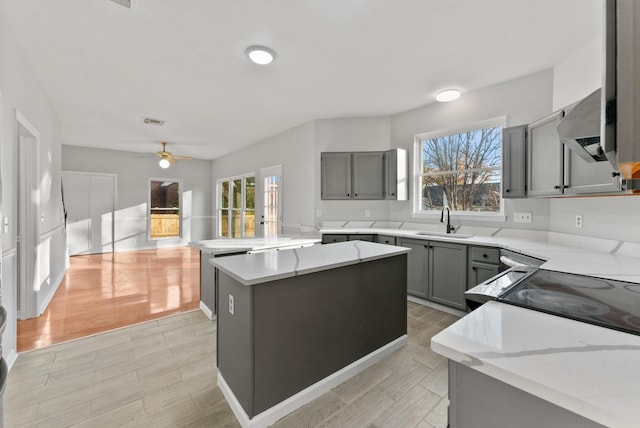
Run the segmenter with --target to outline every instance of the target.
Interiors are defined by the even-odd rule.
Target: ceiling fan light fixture
[[[263,46],[254,45],[247,48],[245,52],[249,59],[253,62],[260,65],[265,65],[269,64],[274,61],[276,57],[276,53],[271,49],[267,47]]]
[[[164,169],[165,169],[169,168],[170,164],[170,162],[168,159],[164,158],[161,158],[159,162],[159,166]]]
[[[449,102],[455,100],[459,98],[461,94],[460,90],[456,89],[446,89],[437,93],[435,97],[437,102]]]

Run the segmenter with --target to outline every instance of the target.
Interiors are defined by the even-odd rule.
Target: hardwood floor
[[[71,257],[69,270],[45,312],[39,318],[17,321],[17,350],[21,352],[91,335],[102,332],[199,308],[200,293],[199,288],[199,251],[188,247]]]
[[[214,427],[240,427],[216,383],[216,325],[198,310],[168,317],[54,346],[20,354],[9,375],[4,400],[5,426],[14,428],[103,427]],[[429,344],[432,336],[455,321],[457,317],[410,302],[408,306],[408,327],[409,343],[386,358],[277,422],[274,428],[301,427],[374,428],[445,428],[447,424],[447,360],[430,350]]]

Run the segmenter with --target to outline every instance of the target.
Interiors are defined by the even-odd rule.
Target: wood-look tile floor
[[[48,307],[40,317],[17,322],[17,348],[20,352],[66,341],[158,318],[199,308],[200,294],[199,251],[189,247],[174,248],[129,252],[100,254],[71,257],[69,269]]]
[[[193,311],[21,354],[10,372],[4,399],[5,426],[13,428],[28,427],[172,427],[239,427],[238,423],[216,384],[215,341],[216,326],[199,311]],[[429,345],[432,336],[456,320],[455,316],[409,302],[408,319],[409,342],[406,346],[276,423],[274,427],[308,427],[375,428],[393,427],[444,428],[447,424],[447,365],[445,359],[431,351]]]

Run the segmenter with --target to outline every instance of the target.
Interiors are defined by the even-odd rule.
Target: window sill
[[[501,213],[469,213],[451,212],[451,218],[457,220],[461,220],[482,222],[505,223],[506,221],[506,216]],[[440,211],[435,211],[433,212],[414,212],[410,215],[414,218],[431,219],[440,221],[441,213]]]

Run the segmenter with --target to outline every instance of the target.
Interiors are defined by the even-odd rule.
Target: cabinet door
[[[353,162],[353,199],[365,199],[369,200],[384,199],[384,152],[357,152],[352,154]]]
[[[527,126],[523,125],[504,129],[502,135],[502,198],[522,198],[526,196],[526,146]]]
[[[347,241],[347,235],[343,234],[323,234],[322,237],[322,243],[325,244],[339,242],[343,242]]]
[[[407,256],[407,293],[422,298],[428,298],[428,245],[427,241],[404,239],[398,238],[397,243],[398,246],[406,247],[411,249]]]
[[[377,242],[380,243],[390,245],[396,245],[396,237],[387,235],[377,235]]]
[[[565,158],[564,170],[565,194],[589,194],[620,191],[619,183],[619,179],[613,176],[613,167],[608,161],[594,162],[587,162],[567,147],[565,147],[564,160]]]
[[[429,279],[428,296],[429,300],[462,310],[466,309],[464,293],[467,288],[467,249],[466,245],[444,243],[440,242],[429,242]]]
[[[469,271],[468,288],[471,288],[489,279],[498,274],[500,270],[499,265],[477,262],[472,262]]]
[[[321,199],[351,199],[352,195],[351,178],[351,154],[343,152],[325,152],[321,154]]]
[[[563,176],[563,148],[556,130],[557,124],[563,113],[559,112],[528,126],[528,183],[527,190],[528,196],[550,196],[562,194],[564,189]]]

